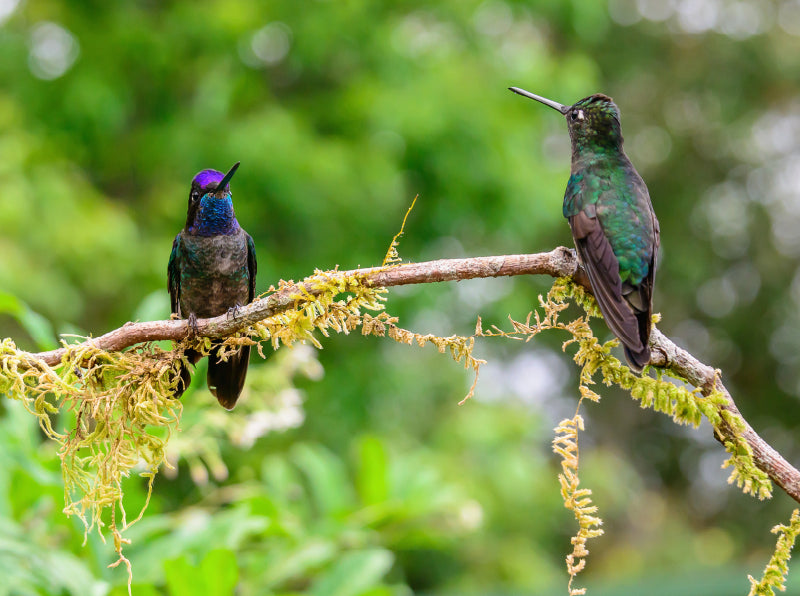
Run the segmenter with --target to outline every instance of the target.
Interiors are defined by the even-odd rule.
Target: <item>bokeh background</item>
[[[166,266],[172,239],[184,223],[188,185],[197,170],[243,162],[232,184],[237,217],[257,242],[260,289],[325,268],[379,264],[414,195],[420,195],[399,250],[407,260],[543,251],[572,243],[560,207],[570,163],[565,122],[553,111],[505,90],[515,84],[567,104],[600,90],[614,97],[621,109],[627,151],[649,186],[662,229],[662,255],[655,298],[661,329],[701,359],[720,368],[745,417],[791,461],[798,462],[800,406],[800,4],[797,0],[341,1],[134,1],[0,0],[0,334],[29,349],[49,347],[60,333],[100,334],[129,321],[167,317]],[[574,411],[577,372],[555,334],[527,343],[481,339],[477,352],[487,359],[474,400],[457,407],[473,377],[437,352],[359,336],[326,338],[323,351],[301,346],[253,363],[244,401],[232,414],[221,411],[200,380],[186,396],[181,432],[171,444],[172,469],[158,476],[149,511],[128,533],[136,594],[296,594],[351,596],[566,593],[565,557],[575,522],[561,504],[555,477],[560,465],[550,449],[553,425]],[[727,595],[747,593],[746,573],[759,576],[774,546],[773,525],[788,520],[793,503],[778,490],[773,501],[761,503],[726,485],[725,455],[707,427],[684,429],[608,389],[601,404],[586,406],[581,475],[605,518],[605,536],[590,542],[591,557],[578,583],[598,595]],[[6,402],[0,425],[0,594],[123,594],[128,575],[113,563],[113,545],[92,534],[84,547],[81,522],[62,516],[63,492],[57,454],[19,404]],[[525,318],[551,280],[516,278],[393,289],[387,308],[413,331],[470,335],[480,314],[485,325]],[[132,477],[126,485],[129,515],[143,503],[145,483]],[[789,593],[800,594],[800,578],[790,582]]]

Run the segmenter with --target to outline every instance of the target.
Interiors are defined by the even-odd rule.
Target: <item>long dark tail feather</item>
[[[631,369],[638,373],[642,371],[645,366],[650,363],[651,355],[650,348],[645,346],[642,350],[635,352],[628,347],[624,345],[624,352],[628,363]]]
[[[638,305],[642,298],[636,297],[636,293],[631,293],[625,297],[631,308],[636,320],[640,346],[625,346],[625,352],[626,358],[629,364],[636,372],[640,372],[649,363],[651,356],[650,350],[648,346],[652,324],[651,308],[646,308],[646,310],[641,310]],[[635,288],[636,292],[646,291],[646,288]],[[646,297],[646,303],[649,307],[649,294]],[[632,302],[631,297],[635,297]]]
[[[244,346],[237,352],[229,356],[227,361],[220,361],[215,350],[209,356],[207,382],[209,389],[223,407],[229,410],[233,409],[243,389],[249,362],[250,346]]]
[[[178,366],[178,374],[179,378],[176,389],[172,397],[179,400],[191,383],[192,371],[192,367],[190,366],[196,364],[201,357],[199,353],[193,350],[185,350],[184,355],[190,363],[190,365],[181,362]]]

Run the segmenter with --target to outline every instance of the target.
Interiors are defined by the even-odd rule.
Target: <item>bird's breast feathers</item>
[[[200,276],[231,276],[247,269],[248,246],[245,232],[240,228],[238,233],[230,235],[210,236],[183,235],[184,265],[182,269],[189,273]]]

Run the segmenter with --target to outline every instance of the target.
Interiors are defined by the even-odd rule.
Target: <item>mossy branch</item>
[[[361,278],[364,284],[374,288],[471,279],[532,274],[543,274],[559,277],[573,274],[578,270],[574,252],[565,248],[558,248],[548,253],[453,259],[342,271],[317,271],[317,278],[332,281],[353,277]],[[297,284],[281,284],[276,291],[239,309],[235,318],[226,315],[198,320],[198,335],[214,339],[227,337],[260,321],[295,307],[299,297],[317,296],[324,291],[315,280]],[[180,341],[188,337],[189,328],[185,320],[127,323],[118,329],[85,342],[101,350],[118,351],[139,343],[162,340]],[[51,366],[59,365],[66,352],[64,348],[34,354],[30,356]]]
[[[333,283],[336,279],[357,278],[366,286],[381,287],[507,276],[538,274],[556,277],[569,276],[580,286],[588,289],[588,283],[573,250],[561,247],[546,253],[450,259],[344,271],[317,272],[319,276]],[[754,431],[742,416],[729,392],[722,382],[719,371],[701,362],[654,328],[651,338],[652,364],[670,374],[688,380],[706,396],[714,394],[721,402],[722,419],[717,429],[717,439],[731,452],[750,451],[756,467],[765,473],[792,498],[800,504],[800,473]],[[199,334],[209,338],[228,337],[267,318],[272,317],[295,307],[300,297],[319,295],[322,291],[316,281],[297,284],[283,284],[274,292],[240,309],[235,319],[226,315],[198,321]],[[118,351],[140,343],[161,340],[181,341],[188,337],[187,322],[180,320],[129,323],[100,337],[84,341],[87,347],[108,351]],[[27,355],[19,366],[60,365],[67,352],[67,346],[57,350]]]
[[[599,395],[589,387],[599,372],[601,382],[628,390],[643,405],[671,415],[676,422],[697,426],[704,415],[711,422],[716,437],[730,454],[731,478],[746,492],[763,499],[771,495],[771,479],[800,503],[800,473],[755,433],[742,416],[721,380],[721,372],[699,362],[654,328],[650,344],[656,377],[635,375],[610,354],[615,340],[601,344],[593,335],[587,319],[600,315],[573,250],[558,248],[548,253],[452,259],[412,264],[391,264],[369,269],[318,271],[299,283],[281,281],[276,289],[235,313],[198,321],[198,336],[191,336],[185,320],[131,323],[98,338],[62,346],[59,350],[35,354],[19,351],[9,338],[0,343],[0,392],[23,403],[38,418],[45,433],[59,443],[65,487],[66,513],[79,516],[87,525],[110,529],[119,558],[115,564],[131,565],[122,553],[124,530],[136,520],[129,522],[122,502],[122,480],[137,466],[151,488],[155,473],[165,461],[165,446],[180,419],[181,403],[169,398],[177,380],[175,365],[187,347],[207,353],[214,339],[230,352],[244,344],[256,345],[263,357],[263,344],[280,345],[303,341],[319,346],[315,333],[348,333],[359,328],[363,335],[387,336],[402,343],[432,344],[477,374],[481,361],[472,354],[476,335],[532,336],[546,329],[560,329],[571,334],[565,345],[578,344],[575,360],[580,367],[580,399],[599,400]],[[525,274],[544,274],[559,278],[539,306],[524,323],[511,320],[513,330],[482,332],[480,321],[473,337],[421,335],[398,327],[396,319],[383,310],[386,288],[394,286]],[[566,506],[574,512],[579,527],[568,562],[570,594],[586,593],[571,584],[585,564],[587,540],[602,533],[589,490],[578,486],[577,434],[582,420],[577,416],[559,426],[554,447],[565,458],[560,482]],[[781,582],[795,533],[794,521],[757,587],[762,593]],[[66,434],[53,429],[51,416],[57,412],[73,414],[74,423]],[[570,300],[579,304],[588,315],[565,323],[558,319]],[[662,380],[662,374],[692,383],[693,390]],[[168,353],[160,349],[155,340],[174,340],[177,347]],[[102,513],[110,509],[111,521],[105,524]]]

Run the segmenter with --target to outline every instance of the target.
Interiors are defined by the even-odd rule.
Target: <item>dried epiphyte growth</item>
[[[361,334],[387,337],[401,343],[423,346],[429,343],[475,371],[475,381],[482,360],[473,357],[474,337],[442,336],[415,333],[398,326],[398,319],[384,311],[387,289],[370,284],[363,273],[318,270],[299,284],[283,280],[272,291],[290,291],[293,305],[221,340],[198,337],[186,338],[169,351],[150,341],[119,352],[100,349],[88,337],[78,344],[61,344],[66,349],[60,364],[52,367],[18,348],[10,338],[0,342],[0,393],[22,402],[28,411],[37,417],[45,434],[59,445],[65,493],[65,513],[83,520],[87,532],[95,530],[104,538],[104,529],[111,533],[118,558],[113,565],[126,564],[131,579],[130,563],[123,553],[125,530],[141,518],[152,493],[154,477],[162,467],[168,468],[167,443],[178,428],[182,412],[182,402],[172,398],[179,379],[177,367],[188,347],[204,355],[222,346],[219,356],[225,358],[243,345],[255,345],[260,355],[265,358],[264,346],[274,349],[300,342],[321,348],[319,337],[361,329]],[[124,480],[137,473],[148,480],[147,501],[134,520],[129,520],[124,505]],[[399,262],[397,235],[393,240],[386,258],[387,268]],[[467,398],[474,392],[474,382]]]
[[[97,349],[86,343],[68,349],[60,365],[51,367],[16,348],[11,340],[5,339],[0,352],[0,391],[9,398],[21,401],[28,411],[37,417],[44,433],[58,444],[65,490],[65,514],[76,516],[84,522],[87,532],[95,528],[104,539],[103,528],[110,530],[119,557],[115,565],[128,562],[122,554],[124,539],[121,533],[138,518],[129,522],[123,503],[123,481],[135,468],[141,470],[140,475],[149,479],[149,487],[164,458],[164,449],[180,418],[181,402],[170,399],[176,380],[174,369],[175,355],[148,343],[126,352],[112,353]]]
[[[587,488],[579,488],[580,480],[578,472],[579,462],[578,432],[584,430],[583,418],[577,412],[572,419],[563,419],[555,429],[555,437],[553,441],[553,451],[562,457],[561,463],[562,471],[558,476],[563,501],[566,508],[572,511],[578,524],[578,532],[570,539],[574,549],[566,558],[567,571],[570,576],[568,590],[569,596],[579,596],[585,594],[585,588],[573,588],[572,584],[578,574],[584,569],[589,552],[586,546],[588,539],[601,536],[604,532],[600,527],[603,523],[601,518],[597,516],[598,508],[591,500],[592,490]]]
[[[795,509],[792,514],[789,525],[779,524],[772,528],[771,532],[778,535],[775,551],[766,566],[761,580],[757,581],[751,576],[747,576],[751,584],[751,588],[748,596],[774,596],[776,590],[782,592],[786,590],[785,583],[788,572],[788,562],[791,556],[791,551],[800,532],[800,510]]]
[[[611,354],[611,350],[619,342],[615,339],[601,344],[594,335],[589,324],[590,317],[601,317],[594,298],[568,278],[558,278],[545,297],[539,296],[540,309],[530,313],[524,323],[510,318],[511,330],[506,332],[495,326],[484,332],[480,318],[474,334],[485,337],[502,337],[528,341],[543,331],[557,329],[570,334],[562,348],[576,344],[578,349],[572,358],[580,368],[579,381],[579,401],[574,418],[563,420],[555,430],[554,449],[562,458],[562,470],[559,480],[565,507],[573,512],[580,528],[572,539],[573,551],[567,558],[570,594],[584,594],[585,589],[571,587],[575,577],[584,567],[587,554],[586,539],[600,535],[602,520],[596,516],[597,508],[591,503],[591,490],[579,487],[578,430],[583,431],[583,419],[578,413],[583,400],[600,401],[600,395],[590,386],[595,385],[598,374],[601,382],[608,386],[615,385],[629,392],[641,405],[669,415],[678,424],[698,427],[703,417],[709,421],[730,455],[722,467],[733,467],[728,483],[735,483],[746,493],[761,499],[771,497],[772,485],[767,474],[755,465],[752,449],[743,435],[746,424],[740,415],[727,409],[728,402],[719,391],[708,391],[704,394],[702,388],[687,389],[689,382],[668,370],[671,376],[683,384],[678,385],[667,380],[667,372],[655,370],[656,378],[643,374],[638,376]],[[559,318],[572,301],[584,310],[584,314],[566,323]],[[733,431],[733,436],[721,428],[723,424]]]
[[[404,217],[399,231],[393,238],[382,263],[382,266],[386,266],[398,264],[402,262],[397,249],[399,245],[399,239],[404,233],[405,226],[408,218],[415,205],[419,195],[417,195],[413,200]]]

